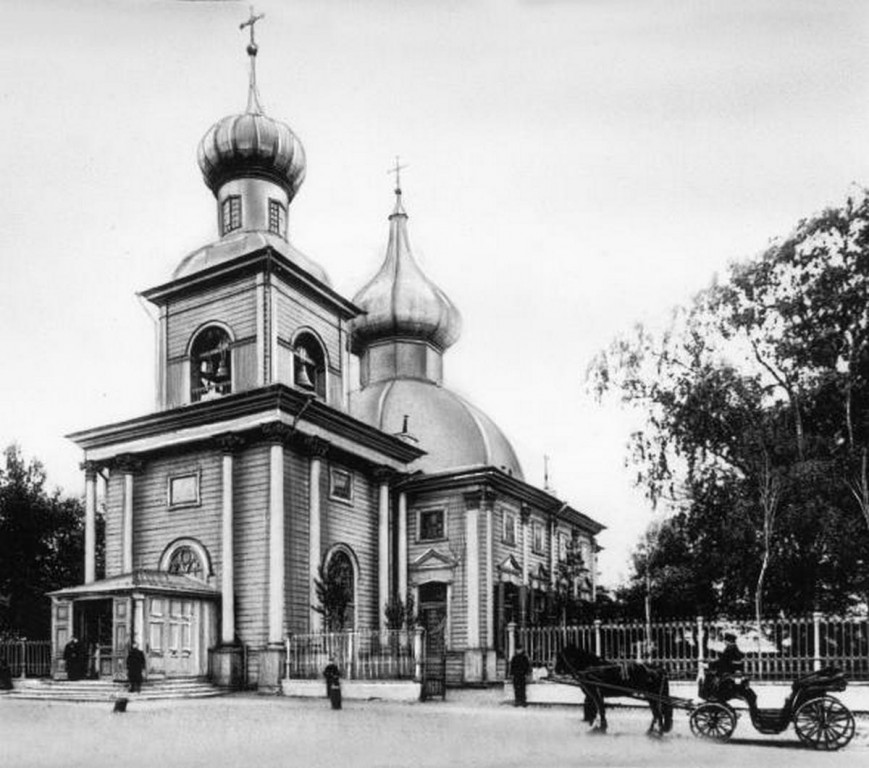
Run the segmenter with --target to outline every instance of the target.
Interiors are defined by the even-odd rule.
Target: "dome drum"
[[[287,239],[287,219],[289,204],[289,198],[284,188],[270,179],[244,177],[232,179],[221,185],[217,191],[218,216],[221,236],[224,236],[235,230],[250,231],[267,231]],[[238,226],[230,226],[231,198],[238,198]]]
[[[399,376],[428,380],[441,385],[443,377],[443,354],[429,343],[420,340],[400,339],[389,339],[381,342],[373,343],[364,350],[360,360],[360,378],[362,387]]]

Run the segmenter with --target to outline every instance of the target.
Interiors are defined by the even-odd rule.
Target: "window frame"
[[[355,490],[355,480],[353,471],[346,468],[333,465],[329,466],[329,498],[340,503],[352,506],[354,502]],[[336,476],[345,475],[350,493],[346,496],[336,493]]]
[[[287,239],[287,208],[280,200],[273,198],[268,198],[268,231],[284,239]],[[273,226],[276,217],[276,223],[274,227]]]
[[[531,549],[534,554],[542,555],[546,554],[545,526],[543,522],[534,519],[531,524],[532,532],[531,541]],[[539,545],[538,542],[538,531],[539,533]]]
[[[201,470],[194,470],[190,471],[178,472],[168,475],[167,481],[166,507],[171,510],[193,507],[197,507],[201,505]],[[194,498],[182,501],[173,502],[173,485],[175,481],[181,480],[192,479],[194,484]]]
[[[517,517],[516,513],[508,509],[503,509],[502,536],[502,543],[509,546],[513,547],[517,546]]]
[[[221,202],[220,214],[221,226],[221,235],[223,236],[242,228],[243,219],[242,214],[242,202],[241,195],[227,195]]]
[[[448,541],[447,528],[447,515],[446,508],[442,506],[425,507],[416,509],[416,534],[415,538],[417,543],[430,542]],[[440,536],[423,536],[423,518],[429,515],[440,515]]]

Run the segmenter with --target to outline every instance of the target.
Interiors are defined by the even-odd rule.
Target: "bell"
[[[212,371],[212,366],[211,361],[207,359],[203,359],[201,363],[200,370],[202,374],[207,375],[211,375]]]
[[[224,359],[221,359],[216,372],[216,378],[221,379],[226,378],[228,374],[228,371],[226,363]]]
[[[308,366],[303,364],[299,366],[296,378],[296,384],[301,387],[307,389],[313,389],[314,385],[308,372]]]

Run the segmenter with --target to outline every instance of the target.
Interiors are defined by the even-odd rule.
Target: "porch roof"
[[[125,595],[136,592],[206,598],[216,598],[220,596],[220,591],[209,585],[188,575],[170,573],[163,571],[140,569],[134,571],[91,583],[62,589],[47,593],[52,597],[69,598],[98,596]]]

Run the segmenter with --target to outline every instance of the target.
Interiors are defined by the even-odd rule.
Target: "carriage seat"
[[[840,669],[830,666],[803,676],[794,681],[792,685],[792,691],[797,692],[815,691],[822,693],[829,691],[843,691],[847,686],[847,681],[844,674]]]

